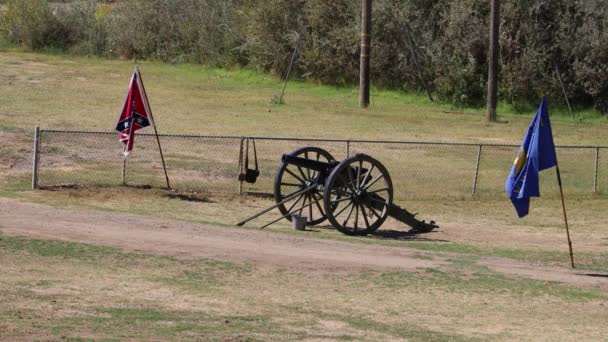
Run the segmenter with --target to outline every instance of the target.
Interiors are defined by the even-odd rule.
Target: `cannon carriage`
[[[389,216],[394,218],[410,226],[414,232],[427,232],[437,227],[433,221],[428,222],[417,220],[413,214],[393,203],[393,185],[388,170],[377,159],[365,154],[357,154],[339,162],[327,151],[321,148],[309,146],[297,149],[291,153],[283,155],[274,180],[274,191],[275,205],[239,223],[241,225],[275,208],[283,215],[266,226],[283,219],[291,220],[293,215],[306,216],[306,225],[311,226],[319,225],[327,220],[334,228],[347,235],[367,235],[377,230]]]

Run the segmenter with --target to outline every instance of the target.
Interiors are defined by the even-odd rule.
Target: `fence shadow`
[[[161,196],[164,197],[173,199],[177,199],[190,202],[211,203],[216,203],[213,201],[205,196],[189,195],[191,194],[168,193]]]

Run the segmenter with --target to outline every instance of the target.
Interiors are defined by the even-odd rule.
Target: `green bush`
[[[576,1],[577,11],[575,17],[580,24],[576,28],[572,41],[576,42],[571,50],[569,58],[572,62],[573,79],[576,85],[585,96],[588,101],[592,101],[597,110],[604,112],[608,112],[608,8],[603,0]]]
[[[50,3],[45,0],[13,0],[8,2],[1,16],[1,21],[0,31],[2,35],[14,43],[21,44],[30,49],[37,50],[52,48],[57,49],[66,49],[87,39],[87,35],[93,26],[96,4],[95,0],[80,0],[67,3]]]
[[[251,0],[242,2],[239,17],[240,26],[245,43],[241,48],[249,58],[249,63],[259,68],[280,74],[284,74],[288,66],[298,34],[302,35],[297,61],[294,69],[295,75],[312,80],[316,80],[330,84],[351,84],[358,78],[359,54],[358,5],[350,0],[325,1],[321,0],[298,1],[288,0]]]
[[[2,34],[14,43],[22,44],[27,47],[35,50],[50,47],[60,47],[64,45],[64,35],[63,28],[53,15],[49,3],[45,0],[14,0],[7,3],[6,7],[2,15],[1,26]]]
[[[235,48],[239,39],[238,34],[234,29],[234,6],[230,0],[221,1],[205,0],[132,0],[119,3],[114,11],[115,15],[110,30],[110,43],[111,49],[121,56],[127,58],[152,58],[172,62],[194,62],[221,65],[235,62],[236,56]]]
[[[82,43],[80,47],[83,50],[88,54],[102,56],[111,56],[112,52],[109,48],[109,29],[112,24],[112,8],[106,5],[102,5],[96,8],[94,18],[94,22],[92,26],[88,31],[87,38]]]
[[[95,46],[100,44],[99,39],[96,35],[99,29],[97,18],[96,19],[97,4],[95,0],[76,0],[64,5],[55,5],[54,12],[55,17],[62,27],[65,35],[63,49],[70,50],[83,54],[95,55],[102,54],[102,49],[106,49],[102,41],[102,47]]]
[[[305,1],[303,16],[308,25],[307,29],[300,28],[300,31],[304,31],[300,65],[308,78],[332,84],[351,84],[358,80],[359,60],[359,33],[360,11],[356,2],[348,0],[336,0],[331,2],[320,0]]]
[[[457,104],[470,105],[479,105],[484,103],[488,67],[487,54],[489,41],[488,36],[488,27],[489,5],[487,1],[479,0],[452,1],[447,8],[440,23],[440,30],[434,40],[430,43],[432,47],[432,65],[434,72],[437,91],[442,97]]]

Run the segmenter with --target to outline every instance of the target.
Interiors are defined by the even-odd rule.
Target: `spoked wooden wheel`
[[[275,199],[277,203],[292,195],[302,191],[313,186],[313,189],[296,197],[277,207],[283,215],[287,215],[286,219],[291,221],[291,214],[296,214],[302,216],[306,216],[306,225],[311,226],[319,224],[324,221],[326,217],[323,200],[324,179],[321,179],[319,172],[314,170],[282,162],[278,169],[275,177],[274,192]],[[327,151],[317,147],[305,147],[293,151],[290,155],[313,160],[325,162],[335,161],[335,158]]]
[[[343,161],[334,169],[328,178],[324,192],[324,207],[328,219],[335,228],[347,235],[366,235],[373,232],[379,228],[387,217],[392,204],[393,194],[393,186],[387,169],[377,160],[367,155],[358,154]]]

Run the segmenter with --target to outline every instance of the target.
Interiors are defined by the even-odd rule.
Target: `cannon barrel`
[[[393,218],[411,227],[413,232],[422,233],[429,232],[438,227],[435,223],[435,221],[431,221],[427,223],[425,220],[419,220],[415,217],[416,215],[397,205],[391,203],[387,209],[388,216]],[[369,197],[374,199],[368,202],[371,206],[378,210],[382,210],[383,206],[379,204],[385,202],[385,199],[375,194],[373,194]]]
[[[305,158],[295,156],[288,154],[284,154],[282,157],[282,162],[296,166],[320,172],[320,173],[328,175],[338,164],[338,162],[334,161],[327,162]]]

